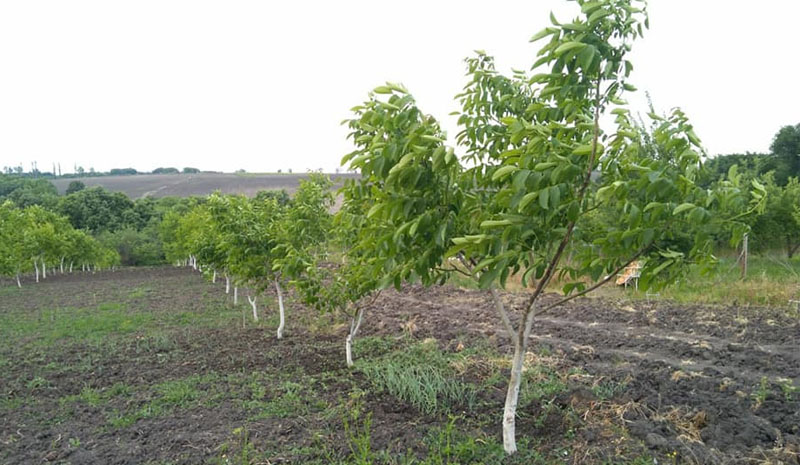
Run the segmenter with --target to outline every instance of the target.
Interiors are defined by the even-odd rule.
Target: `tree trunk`
[[[213,270],[212,279],[212,284],[216,283],[216,277],[217,275],[216,270]]]
[[[65,258],[66,257],[62,256],[59,267],[60,267],[60,273],[63,274],[64,272],[64,262]]]
[[[786,239],[787,249],[787,257],[790,261],[792,259],[795,253],[800,245],[800,243],[796,244],[792,244],[792,242],[791,238],[787,237]]]
[[[279,325],[277,331],[277,338],[280,339],[283,337],[283,333],[285,322],[285,316],[283,300],[282,292],[281,287],[278,280],[276,278],[275,284],[278,296],[279,312]]]
[[[190,256],[191,261],[193,269],[196,271],[198,270],[197,262],[195,257],[194,256]]]
[[[350,331],[346,339],[346,362],[348,367],[353,367],[352,348],[352,343],[357,334],[361,324],[363,316],[364,308],[359,308],[356,313],[351,320]]]
[[[252,297],[248,295],[248,300],[252,306],[253,316],[254,321],[258,321],[259,320],[257,310],[257,297]]]
[[[19,288],[23,287],[21,286],[20,277],[19,273],[18,272],[16,275],[16,281]]]
[[[72,273],[73,271],[73,266],[74,262],[72,260],[69,264],[69,273]]]
[[[35,279],[36,283],[39,283],[39,269],[38,265],[37,260],[34,260],[33,262],[35,269]]]
[[[42,279],[46,279],[47,278],[46,271],[46,263],[43,259],[42,262]]]
[[[234,300],[233,304],[235,307],[238,303],[238,287],[234,286],[234,293],[233,300]]]
[[[230,293],[230,279],[228,275],[226,273],[225,278],[226,282],[225,293],[228,294]]]
[[[510,379],[505,402],[502,426],[504,450],[508,454],[514,454],[517,450],[515,432],[515,424],[519,393],[522,377],[522,373],[528,342],[533,320],[533,311],[531,307],[527,312],[516,335],[514,343],[514,354],[512,360]]]

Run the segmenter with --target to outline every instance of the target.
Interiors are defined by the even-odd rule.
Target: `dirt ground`
[[[221,282],[213,284],[188,269],[166,267],[86,274],[57,275],[17,291],[9,282],[0,283],[1,340],[0,345],[0,463],[230,463],[236,453],[236,463],[329,463],[349,460],[353,436],[342,428],[342,417],[357,411],[371,412],[371,448],[404,454],[425,454],[427,436],[448,422],[448,416],[425,414],[387,393],[374,390],[362,372],[344,367],[343,344],[346,328],[341,317],[314,315],[291,300],[286,338],[278,342],[274,336],[274,311],[254,325],[243,290],[239,307],[233,308]],[[526,366],[544,370],[565,386],[522,406],[518,422],[518,437],[534,440],[542,463],[800,463],[800,324],[771,309],[679,306],[665,302],[582,299],[537,319]],[[444,353],[473,353],[460,377],[481,387],[475,409],[458,412],[461,432],[482,442],[496,444],[511,345],[485,292],[447,287],[425,289],[412,285],[402,291],[387,290],[369,307],[361,334],[355,357],[364,360],[423,341],[432,341]],[[524,301],[524,294],[503,296],[511,308]],[[244,462],[245,451],[260,458]]]

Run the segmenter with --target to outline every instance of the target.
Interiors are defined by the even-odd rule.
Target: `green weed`
[[[357,363],[358,368],[367,378],[374,387],[410,404],[425,414],[436,414],[450,412],[459,406],[469,411],[473,410],[476,403],[477,391],[474,385],[458,379],[450,362],[463,357],[457,354],[444,354],[433,344],[422,343],[403,351],[392,353],[381,359]]]

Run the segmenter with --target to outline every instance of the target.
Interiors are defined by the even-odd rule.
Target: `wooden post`
[[[748,251],[748,235],[749,234],[745,233],[743,238],[742,253],[740,258],[741,262],[741,278],[742,280],[746,279],[747,273]]]

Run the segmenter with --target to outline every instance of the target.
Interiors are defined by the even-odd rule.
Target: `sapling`
[[[277,329],[277,339],[281,339],[283,336],[283,332],[285,324],[285,314],[282,291],[279,280],[276,278],[274,281],[277,293],[278,298],[279,314],[279,325]]]
[[[247,297],[250,304],[252,308],[254,322],[259,320],[257,309],[257,296],[252,296],[248,295]]]
[[[705,189],[696,184],[704,152],[686,116],[678,109],[665,116],[649,115],[655,122],[651,148],[633,124],[622,94],[635,90],[628,80],[633,66],[625,56],[648,23],[643,0],[577,1],[582,14],[569,23],[561,23],[551,16],[552,25],[534,36],[534,40],[549,39],[540,51],[531,76],[518,70],[509,78],[496,71],[493,58],[482,52],[467,60],[469,82],[459,96],[461,132],[455,137],[463,156],[445,145],[447,138],[434,118],[421,112],[405,87],[390,83],[375,89],[347,123],[357,149],[343,159],[362,176],[345,187],[345,209],[355,206],[364,212],[353,249],[364,255],[381,287],[415,281],[427,285],[443,283],[456,272],[465,273],[486,289],[513,344],[510,376],[502,417],[503,447],[508,454],[517,451],[515,422],[525,358],[535,317],[599,288],[636,259],[644,261],[639,285],[644,289],[673,282],[690,264],[712,264],[713,237],[732,232],[735,240],[747,230],[740,218],[763,207],[765,189],[754,181],[751,194],[734,178]],[[523,304],[507,309],[497,290],[512,275],[518,275],[529,290]],[[603,211],[615,220],[594,237],[583,239],[576,235],[594,211]],[[566,282],[561,299],[543,305],[540,300],[556,277]],[[614,116],[613,129],[607,132],[600,125],[605,114]],[[574,251],[573,261],[563,261],[566,249]],[[457,258],[463,267],[453,267],[448,258]]]

